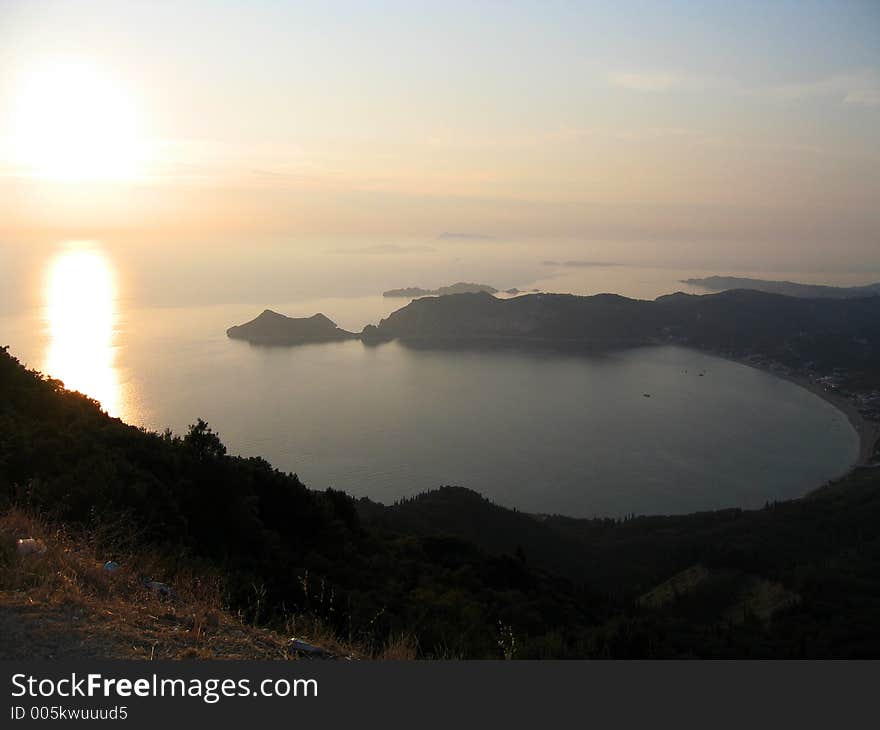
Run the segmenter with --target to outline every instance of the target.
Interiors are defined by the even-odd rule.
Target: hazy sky
[[[367,236],[377,240],[435,238],[443,232],[481,233],[474,246],[511,237],[619,242],[632,254],[684,243],[707,254],[738,247],[752,257],[770,249],[780,256],[835,265],[880,267],[880,4],[876,0],[823,2],[550,2],[191,2],[55,2],[0,0],[0,238],[6,241],[61,235],[172,236],[206,240],[221,236]]]

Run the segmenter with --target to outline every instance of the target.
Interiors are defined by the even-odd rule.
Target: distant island
[[[482,293],[494,294],[499,291],[490,285],[464,282],[458,282],[448,286],[440,287],[436,289],[425,289],[418,287],[411,287],[387,290],[383,293],[383,297],[394,298],[414,298],[428,296],[443,296],[459,294],[476,293]],[[515,293],[519,290],[511,290],[506,293]]]
[[[703,278],[693,278],[682,280],[682,283],[701,287],[713,291],[723,291],[737,289],[747,289],[769,293],[802,298],[818,298],[841,299],[871,296],[880,296],[880,282],[862,286],[846,287],[807,284],[785,281],[779,281],[727,276],[712,276]]]
[[[256,318],[244,324],[231,327],[226,332],[228,337],[247,341],[253,344],[272,345],[290,345],[341,340],[357,338],[357,334],[340,329],[336,324],[320,312],[308,318],[294,318],[266,309]]]

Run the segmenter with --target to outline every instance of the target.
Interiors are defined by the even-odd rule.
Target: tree
[[[183,441],[189,448],[196,452],[199,459],[217,458],[226,455],[226,448],[220,439],[219,434],[215,433],[203,419],[199,418],[196,424],[190,424],[188,432]]]

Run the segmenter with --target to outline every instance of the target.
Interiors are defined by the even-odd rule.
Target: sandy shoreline
[[[739,359],[730,357],[722,356],[729,360],[775,376],[799,386],[824,400],[839,410],[847,418],[859,437],[859,453],[856,461],[852,464],[851,468],[865,465],[870,463],[880,438],[880,423],[864,418],[850,399],[838,393],[826,390],[822,385],[814,382],[805,377],[786,374]]]
[[[874,453],[875,447],[880,436],[880,424],[870,421],[862,416],[854,404],[847,397],[828,391],[820,385],[805,378],[779,375],[784,379],[802,387],[834,406],[846,416],[858,435],[860,440],[859,456],[853,466],[861,466],[869,463]]]

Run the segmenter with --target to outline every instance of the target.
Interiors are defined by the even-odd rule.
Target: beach
[[[880,423],[866,419],[858,410],[854,403],[846,396],[827,390],[823,385],[814,382],[805,377],[781,375],[781,377],[806,389],[834,406],[845,415],[858,435],[860,440],[859,455],[853,466],[861,466],[871,464],[880,435]]]

